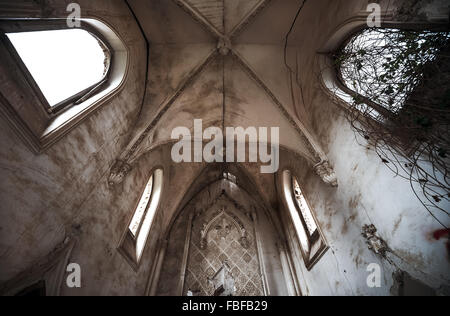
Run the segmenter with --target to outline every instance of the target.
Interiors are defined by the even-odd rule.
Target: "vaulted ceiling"
[[[336,185],[336,178],[324,152],[310,129],[311,124],[304,113],[303,104],[299,103],[298,91],[292,91],[289,81],[291,74],[285,64],[285,38],[303,1],[289,0],[166,0],[128,0],[129,4],[141,26],[149,45],[149,59],[147,89],[140,118],[136,125],[133,138],[120,157],[110,176],[110,182],[120,181],[122,177],[143,154],[171,142],[171,131],[177,127],[186,127],[193,130],[194,119],[203,119],[203,129],[210,127],[280,127],[280,146],[305,158],[325,182]],[[305,9],[316,10],[317,4],[305,3]],[[295,31],[292,35],[294,43],[296,36]]]

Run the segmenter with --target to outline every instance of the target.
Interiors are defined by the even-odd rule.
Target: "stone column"
[[[183,258],[181,267],[180,278],[178,286],[177,292],[179,296],[184,296],[184,287],[186,274],[188,259],[189,254],[191,237],[192,233],[192,226],[193,218],[194,214],[192,212],[189,216],[189,217],[186,236],[185,243]]]
[[[270,296],[270,290],[269,285],[267,280],[266,269],[263,251],[259,232],[258,218],[256,212],[252,210],[251,216],[254,224],[255,238],[257,249],[259,259],[261,276],[263,284],[264,294],[266,296]]]
[[[156,294],[159,281],[162,268],[162,264],[163,264],[168,244],[168,240],[163,240],[162,243],[161,247],[156,258],[157,258],[156,264],[151,276],[146,292],[147,297],[148,296],[155,296]]]

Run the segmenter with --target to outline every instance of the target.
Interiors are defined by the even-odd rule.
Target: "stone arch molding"
[[[324,151],[314,137],[307,129],[305,125],[292,112],[287,105],[282,103],[276,95],[244,58],[234,47],[233,40],[248,28],[259,14],[266,9],[271,0],[259,0],[237,26],[228,32],[216,27],[204,12],[195,8],[189,0],[171,0],[181,9],[187,12],[196,23],[200,24],[205,31],[211,35],[217,43],[216,48],[200,61],[188,74],[172,95],[167,98],[158,108],[150,121],[143,124],[143,128],[134,131],[130,142],[112,167],[108,179],[109,186],[120,184],[131,170],[136,161],[152,148],[156,148],[160,144],[155,144],[151,139],[153,133],[161,120],[180,97],[202,74],[210,64],[227,56],[232,59],[249,78],[256,83],[261,92],[265,94],[279,113],[280,117],[286,120],[291,129],[299,136],[307,153],[301,153],[299,148],[296,152],[307,159],[316,173],[326,183],[333,186],[338,186],[337,177]],[[225,104],[223,113],[225,117]]]

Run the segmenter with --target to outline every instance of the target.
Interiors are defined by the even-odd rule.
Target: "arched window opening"
[[[296,177],[292,175],[290,171],[287,170],[283,172],[283,188],[285,201],[295,230],[295,233],[299,242],[304,262],[308,270],[311,270],[315,264],[319,261],[328,248],[325,242],[325,240],[319,228],[318,224],[306,198],[301,189],[298,181]]]
[[[34,153],[39,154],[56,143],[99,108],[112,101],[114,96],[124,87],[127,78],[130,59],[128,48],[115,30],[100,20],[87,18],[81,20],[81,28],[69,28],[65,19],[37,19],[9,18],[0,20],[0,67],[3,83],[0,87],[0,115],[4,116],[14,131]]]
[[[142,195],[137,208],[135,212],[132,220],[129,227],[130,232],[133,236],[135,239],[137,236],[139,231],[142,226],[143,219],[148,207],[152,194],[153,184],[154,180],[153,175],[152,175],[146,186],[143,194]]]
[[[237,178],[236,176],[229,172],[223,172],[223,178],[235,184],[237,184]]]
[[[448,50],[450,39],[450,32],[422,31],[405,30],[389,28],[376,28],[372,29],[366,29],[350,38],[343,48],[336,53],[335,60],[339,78],[345,89],[353,98],[353,103],[357,109],[372,118],[384,121],[388,118],[402,113],[410,98],[424,80],[424,76],[429,70],[432,63]]]
[[[48,111],[54,113],[68,106],[79,104],[95,94],[107,80],[112,51],[97,37],[84,29],[60,29],[54,30],[6,33],[6,35],[23,63],[45,99]]]
[[[146,185],[134,212],[126,233],[121,242],[120,250],[135,269],[137,269],[145,248],[160,201],[163,183],[163,169],[157,169],[152,175]]]
[[[301,190],[297,180],[295,177],[292,177],[293,185],[293,190],[296,202],[306,226],[309,234],[309,236],[313,236],[317,231],[317,225],[314,218],[310,208]]]
[[[450,141],[450,31],[442,26],[436,26],[430,30],[384,28],[366,29],[350,38],[335,55],[334,65],[337,75],[335,95],[347,94],[348,98],[346,115],[355,132],[366,139],[385,165],[396,175],[410,182],[413,192],[436,221],[445,227],[438,214],[447,212],[446,207],[450,199],[449,181]]]

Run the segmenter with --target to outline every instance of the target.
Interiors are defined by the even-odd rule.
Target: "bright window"
[[[293,190],[296,201],[299,209],[306,225],[310,236],[311,236],[316,232],[317,228],[315,221],[310,208],[308,204],[298,183],[297,179],[293,178]]]
[[[159,203],[161,195],[163,180],[163,171],[159,168],[153,174],[147,184],[142,195],[129,227],[129,232],[134,240],[135,250],[134,259],[139,262],[146,244],[151,228]]]
[[[107,72],[109,53],[105,46],[95,37],[85,30],[77,29],[26,32],[6,34],[51,107],[55,106],[87,89],[93,88],[103,80]]]
[[[345,46],[336,55],[336,64],[343,84],[355,93],[354,100],[356,108],[374,118],[379,118],[383,109],[396,114],[402,110],[408,98],[422,80],[424,71],[428,64],[434,60],[441,50],[448,46],[450,41],[450,32],[418,31],[376,28],[377,29],[367,29],[352,37]],[[372,104],[366,104],[369,99]],[[374,108],[374,104],[380,107]]]
[[[223,174],[223,178],[228,180],[236,184],[237,184],[237,177],[234,175],[228,172],[224,172]]]
[[[306,266],[310,271],[328,249],[323,235],[319,229],[317,222],[297,179],[288,169],[283,172],[283,183],[284,199],[295,231],[301,250],[302,255]]]
[[[139,204],[132,220],[129,227],[130,231],[134,238],[135,237],[136,237],[139,229],[142,223],[142,220],[148,207],[152,193],[153,183],[153,176],[152,176],[149,181],[140,200]]]

